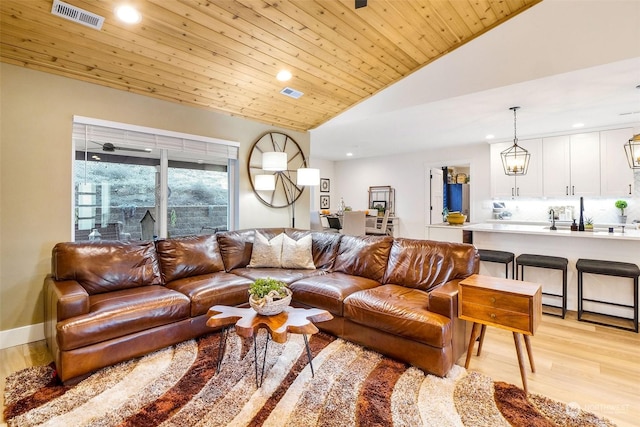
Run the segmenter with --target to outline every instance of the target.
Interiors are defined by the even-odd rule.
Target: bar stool
[[[567,258],[532,254],[521,254],[516,259],[516,279],[524,280],[524,266],[561,270],[563,275],[562,294],[556,294],[543,291],[541,295],[559,298],[561,298],[561,307],[549,304],[543,304],[543,307],[560,308],[561,314],[547,311],[543,313],[551,315],[558,316],[564,319],[566,314],[567,306],[567,268],[568,262]]]
[[[621,329],[639,332],[638,321],[638,294],[640,270],[636,264],[630,263],[610,261],[585,259],[578,259],[576,266],[578,273],[578,320],[602,325],[615,327]],[[633,279],[633,286],[634,300],[633,305],[622,304],[599,300],[583,298],[583,273],[588,273],[609,276],[615,276]],[[633,323],[633,327],[630,328],[618,325],[586,319],[582,319],[583,313],[596,314],[621,319],[632,320],[628,318],[584,310],[583,305],[584,301],[592,302],[621,307],[632,308],[634,312]]]
[[[515,266],[514,261],[514,253],[503,251],[482,249],[478,249],[479,256],[481,261],[497,263],[501,263],[505,264],[505,278],[508,278],[509,274],[508,273],[509,269],[508,268],[509,263],[512,263],[511,274],[512,278],[515,278],[514,270]]]

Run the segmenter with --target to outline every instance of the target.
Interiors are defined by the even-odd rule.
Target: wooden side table
[[[238,335],[245,338],[253,337],[256,381],[257,388],[261,386],[264,373],[267,349],[269,338],[278,343],[285,343],[287,339],[287,333],[303,334],[307,354],[312,374],[314,376],[311,354],[306,334],[316,334],[319,330],[312,322],[330,321],[333,317],[327,310],[297,308],[289,306],[280,314],[269,316],[260,315],[252,308],[245,308],[217,305],[209,308],[208,314],[209,318],[205,324],[210,327],[223,327],[222,336],[219,347],[217,369],[219,373],[229,327],[235,326],[235,330]],[[262,365],[262,374],[258,380],[258,359],[256,341],[256,336],[259,329],[266,329],[267,334]]]
[[[465,365],[467,369],[469,365],[475,341],[480,337],[477,355],[480,355],[487,326],[492,326],[512,331],[524,390],[528,393],[528,388],[521,339],[523,335],[532,372],[536,372],[529,336],[534,334],[540,322],[542,313],[542,297],[541,284],[480,275],[473,275],[459,282],[458,307],[459,318],[473,322],[472,330]]]

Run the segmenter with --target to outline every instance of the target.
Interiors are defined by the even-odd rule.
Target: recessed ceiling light
[[[346,156],[349,157],[353,156],[353,153],[352,152],[348,152],[347,151]]]
[[[495,135],[491,134],[487,134],[485,138],[488,140],[494,139],[495,137]]]
[[[277,75],[276,77],[278,81],[282,81],[282,82],[290,80],[292,78],[292,74],[290,71],[286,70],[281,70]]]
[[[129,5],[123,5],[116,7],[115,12],[116,16],[122,21],[129,24],[133,24],[137,23],[141,21],[141,14],[133,7]]]
[[[584,123],[575,123],[574,125],[573,123],[573,128],[580,128],[584,126]]]

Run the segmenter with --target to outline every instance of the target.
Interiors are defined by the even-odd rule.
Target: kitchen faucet
[[[555,225],[555,212],[552,208],[549,213],[551,214],[552,222],[552,226],[551,224],[550,230],[557,230],[556,226]]]

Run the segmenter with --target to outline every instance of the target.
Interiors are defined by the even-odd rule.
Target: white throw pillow
[[[281,260],[283,268],[298,269],[316,269],[315,265],[313,261],[312,250],[312,236],[308,235],[296,241],[288,236],[284,234],[282,249],[282,258]]]
[[[275,237],[269,240],[257,230],[255,234],[250,262],[248,266],[253,268],[266,267],[281,268],[282,248],[283,238],[284,234],[282,233]]]

